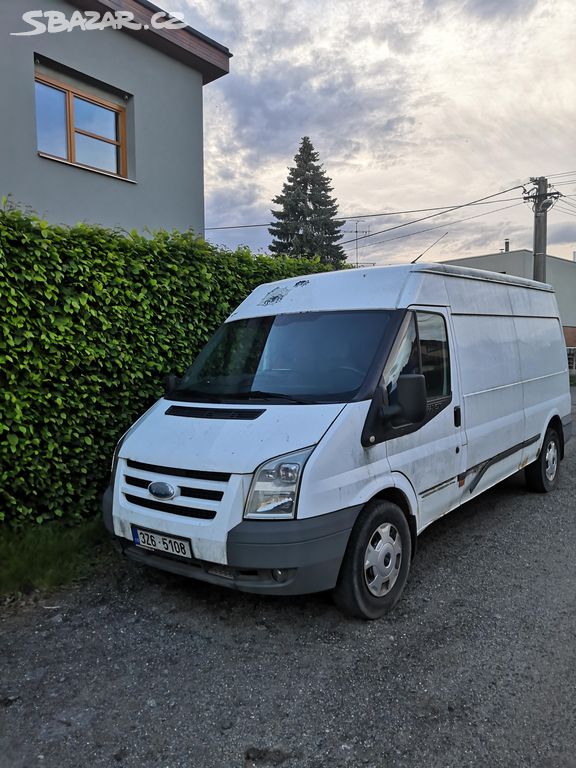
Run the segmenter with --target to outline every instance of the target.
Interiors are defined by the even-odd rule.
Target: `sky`
[[[372,214],[461,205],[523,184],[530,190],[529,177],[546,175],[566,197],[548,215],[548,253],[570,259],[576,246],[576,79],[573,65],[576,4],[570,0],[280,0],[173,0],[169,10],[184,12],[187,23],[231,49],[230,74],[204,87],[206,228],[270,222],[273,197],[280,193],[302,136],[309,136],[332,183],[341,216],[373,216],[358,220],[358,231],[372,235],[357,242],[360,265],[409,262],[442,237],[425,255],[431,261],[498,252],[509,237],[511,248],[532,248],[533,213],[520,188],[493,198],[491,204],[473,206],[377,235],[373,234],[434,212],[379,217]],[[271,237],[265,227],[206,231],[207,239],[231,248],[246,244],[255,252],[266,252]],[[350,261],[356,263],[355,219],[349,219],[342,225],[344,246]]]

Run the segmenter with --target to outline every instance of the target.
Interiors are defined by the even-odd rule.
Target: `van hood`
[[[166,467],[237,474],[251,474],[261,464],[275,457],[317,444],[346,404],[233,404],[182,403],[161,399],[139,420],[122,445],[118,456],[122,458]]]

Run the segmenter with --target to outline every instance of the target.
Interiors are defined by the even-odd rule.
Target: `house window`
[[[37,75],[35,84],[36,92],[37,150],[43,155],[64,160],[83,167],[115,174],[123,177],[127,177],[126,140],[126,120],[125,109],[115,104],[48,77]]]

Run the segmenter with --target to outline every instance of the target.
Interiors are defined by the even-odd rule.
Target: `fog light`
[[[273,579],[278,582],[281,583],[285,582],[289,576],[289,572],[281,569],[272,569],[272,575]]]

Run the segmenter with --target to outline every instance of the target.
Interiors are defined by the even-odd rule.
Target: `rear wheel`
[[[557,486],[559,478],[561,447],[559,435],[554,428],[549,427],[546,433],[541,450],[536,461],[529,465],[525,470],[526,481],[529,489],[536,492],[545,493],[551,491]]]
[[[334,594],[334,599],[338,607],[348,615],[365,619],[378,619],[392,609],[400,598],[408,577],[412,547],[410,529],[404,513],[397,505],[387,501],[374,501],[366,506],[353,528]]]

